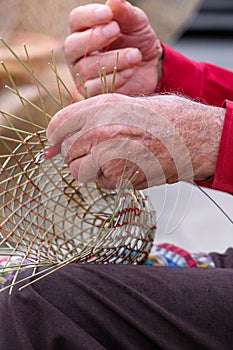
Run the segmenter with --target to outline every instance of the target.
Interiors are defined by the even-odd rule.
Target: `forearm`
[[[190,157],[193,173],[193,180],[202,180],[206,179],[214,174],[215,170],[222,130],[225,112],[225,108],[210,106],[195,102],[191,100],[174,95],[157,95],[151,98],[148,98],[148,103],[152,105],[148,108],[152,108],[159,116],[163,116],[176,131],[187,150],[187,154],[181,155],[177,146],[178,146],[174,141],[170,140],[170,149],[174,155],[176,153],[176,160],[173,156],[173,162],[176,163],[176,168],[180,164],[184,164],[188,161],[185,158]],[[178,180],[189,180],[184,168],[183,170],[177,169]],[[168,130],[161,125],[161,133],[168,134],[168,137],[170,137]],[[167,161],[171,157],[168,150]],[[173,182],[174,178],[167,182]],[[185,157],[182,159],[179,157]]]
[[[155,108],[160,114],[165,115],[172,125],[174,125],[188,150],[188,155],[191,159],[193,171],[193,179],[203,186],[208,187],[226,192],[233,193],[233,102],[227,101],[225,108],[217,107],[206,105],[173,95],[164,96],[158,95],[155,100]],[[183,176],[178,180],[189,180]],[[177,157],[181,156],[177,153]],[[169,110],[172,111],[169,115]]]

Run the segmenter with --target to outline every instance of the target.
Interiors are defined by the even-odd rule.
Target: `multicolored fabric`
[[[151,250],[150,254],[149,254],[147,259],[144,263],[145,265],[164,266],[190,267],[200,267],[211,268],[216,267],[214,263],[209,254],[202,253],[192,254],[185,250],[172,244],[166,243],[162,244],[154,245]],[[17,257],[11,258],[9,263],[8,260],[9,258],[6,256],[0,258],[0,288],[2,288],[6,282],[11,280],[14,278],[15,274],[18,270],[17,267],[13,273],[12,271],[12,267],[22,265],[21,258]],[[26,261],[23,263],[27,264],[30,262]]]
[[[149,253],[148,258],[145,263],[146,265],[165,266],[189,267],[206,267],[211,268],[216,267],[212,259],[209,254],[203,253],[190,253],[184,249],[181,248],[173,244],[165,243],[161,243],[163,244],[154,245],[151,250],[150,255]]]

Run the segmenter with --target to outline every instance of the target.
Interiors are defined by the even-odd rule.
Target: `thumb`
[[[106,3],[112,10],[113,14],[113,19],[117,21],[120,27],[122,32],[128,33],[140,30],[146,26],[147,26],[149,22],[147,17],[145,13],[140,9],[137,7],[132,6],[129,2],[127,2],[124,0],[107,0]]]

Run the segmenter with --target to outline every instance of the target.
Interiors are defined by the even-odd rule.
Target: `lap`
[[[124,350],[177,349],[208,349],[225,350],[232,349],[233,345],[232,337],[233,331],[233,308],[232,304],[233,290],[233,269],[212,269],[117,265],[83,265],[71,264],[19,292],[15,288],[12,295],[8,295],[7,291],[0,294],[0,348],[7,349],[69,349],[81,350],[120,349]]]

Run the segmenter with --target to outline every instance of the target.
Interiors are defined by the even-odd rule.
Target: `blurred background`
[[[132,0],[131,3],[142,8],[147,14],[159,38],[190,58],[200,61],[206,61],[233,70],[233,0]],[[163,186],[151,189],[149,193],[157,213],[158,228],[156,242],[171,242],[194,252],[201,251],[217,251],[222,252],[228,247],[233,245],[233,226],[213,203],[197,188],[189,184],[180,183],[175,185]],[[71,9],[79,5],[95,1],[57,0],[1,0],[0,17],[0,34],[21,57],[25,56],[22,50],[22,43],[26,42],[28,47],[33,66],[37,72],[52,90],[56,88],[49,78],[47,64],[50,59],[50,48],[55,49],[59,71],[65,81],[71,86],[72,81],[65,63],[62,49],[63,41],[68,33],[68,15]],[[31,86],[32,82],[16,62],[4,45],[0,45],[0,59],[6,63],[18,85],[22,88],[24,94],[36,103],[38,99],[38,91]],[[0,109],[19,115],[23,113],[20,104],[3,88],[7,78],[4,71],[0,69]],[[208,194],[216,201],[229,216],[233,217],[233,196],[219,192],[208,190]],[[55,107],[48,101],[48,108],[51,113],[55,112]],[[104,0],[95,2],[104,3]]]

